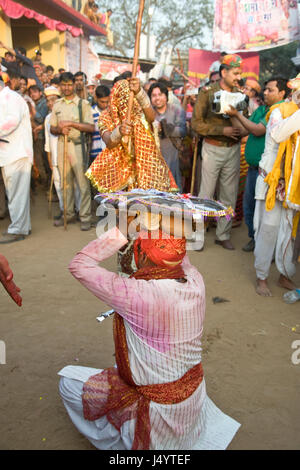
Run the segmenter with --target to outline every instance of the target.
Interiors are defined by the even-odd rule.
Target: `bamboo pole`
[[[80,33],[79,43],[79,47],[80,49],[79,54],[79,69],[81,72],[82,68],[82,35]],[[80,25],[81,30],[82,29],[82,25]]]
[[[188,77],[178,69],[179,68],[174,67],[174,70],[180,75],[189,83],[194,87],[198,87],[199,86],[194,83],[196,82],[194,82]]]
[[[184,73],[184,69],[182,60],[181,58],[179,49],[178,48],[176,49],[179,62],[180,68],[182,74]]]
[[[135,78],[137,73],[138,62],[140,46],[140,40],[142,24],[142,20],[144,9],[145,4],[145,0],[140,0],[139,10],[138,17],[136,25],[136,32],[135,45],[133,62],[132,73],[132,78]],[[131,117],[133,105],[134,97],[134,92],[130,92],[128,106],[127,118],[125,119],[129,122],[131,121]],[[125,139],[125,141],[127,144],[129,139]]]
[[[190,194],[193,195],[195,183],[196,164],[197,160],[198,148],[198,138],[196,138],[194,153],[193,158],[192,176],[191,185]]]
[[[63,171],[63,193],[64,213],[64,229],[67,230],[67,183],[66,179],[67,169],[67,154],[68,136],[64,134],[64,152]]]
[[[51,174],[51,179],[50,186],[48,202],[49,202],[48,207],[48,218],[51,218],[52,214],[52,197],[53,185],[54,181],[53,168]]]

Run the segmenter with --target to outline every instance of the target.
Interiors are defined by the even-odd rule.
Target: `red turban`
[[[230,67],[231,68],[242,68],[243,64],[243,60],[242,59],[239,55],[235,54],[229,54],[224,56],[222,61],[222,65],[226,65]]]
[[[181,264],[186,253],[186,239],[177,239],[160,231],[154,231],[149,238],[147,230],[140,233],[140,235],[134,245],[134,255],[136,264],[138,264],[138,248],[147,255],[147,256],[156,266],[173,268]],[[163,236],[167,237],[169,238],[163,238]]]

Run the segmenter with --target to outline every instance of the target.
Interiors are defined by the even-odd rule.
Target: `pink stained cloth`
[[[200,362],[201,358],[201,337],[205,312],[205,290],[202,277],[196,268],[191,265],[186,255],[183,261],[182,266],[187,279],[187,283],[179,283],[174,280],[158,280],[148,281],[124,278],[118,274],[110,272],[97,264],[102,261],[117,253],[119,249],[127,243],[126,239],[118,229],[114,228],[107,232],[98,239],[91,242],[75,256],[69,266],[70,272],[77,279],[89,290],[121,315],[136,335],[143,341],[158,351],[176,353],[176,347],[180,345],[181,351],[185,351],[187,355],[191,346],[195,353],[194,360],[186,364],[182,374],[174,379],[181,377],[189,368]]]
[[[190,264],[186,255],[182,264],[187,283],[180,283],[175,280],[152,280],[148,281],[126,278],[107,270],[98,264],[116,253],[127,241],[118,229],[114,228],[90,243],[76,255],[70,264],[69,268],[74,277],[96,296],[120,314],[124,320],[130,367],[133,381],[137,385],[161,384],[176,381],[197,364],[201,363],[201,339],[205,309],[205,291],[201,274]],[[205,413],[206,393],[204,380],[188,399],[174,405],[164,405],[150,401],[150,420],[151,426],[150,449],[191,449],[197,444],[205,426]],[[104,403],[106,398],[104,393]]]
[[[0,6],[4,12],[9,18],[18,19],[24,16],[29,19],[34,19],[40,24],[44,24],[48,29],[52,30],[56,30],[61,32],[68,31],[72,34],[73,37],[78,37],[83,34],[82,28],[78,28],[50,18],[46,16],[40,14],[33,10],[27,8],[22,5],[11,0],[0,0]]]
[[[102,301],[109,305],[123,317],[128,348],[128,357],[133,381],[137,385],[163,384],[178,380],[189,370],[201,362],[201,340],[205,310],[205,291],[202,277],[185,256],[182,265],[187,282],[182,284],[174,280],[152,280],[148,281],[126,278],[111,272],[99,265],[119,250],[127,241],[118,229],[114,228],[90,243],[73,258],[69,268],[74,277]],[[179,403],[171,405],[162,404],[151,401],[149,409],[151,430],[149,448],[153,450],[200,449],[226,449],[240,425],[220,411],[209,398],[206,393],[205,377],[202,382],[190,397]],[[99,449],[131,449],[134,441],[136,421],[134,417],[125,423],[119,431],[112,426],[105,416],[95,421],[84,420],[82,398],[83,384],[96,374],[100,374],[104,381],[106,371],[76,366],[67,366],[58,373],[62,378],[60,390],[64,403],[75,426]],[[103,392],[103,405],[107,399],[107,384],[96,391]]]

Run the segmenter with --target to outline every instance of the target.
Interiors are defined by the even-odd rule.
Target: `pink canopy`
[[[69,25],[40,14],[33,10],[27,8],[18,3],[11,0],[0,0],[0,6],[4,12],[7,16],[13,19],[18,19],[24,16],[29,19],[34,19],[40,24],[44,24],[48,29],[52,30],[56,30],[62,32],[69,31],[73,37],[77,37],[83,34],[83,29]]]

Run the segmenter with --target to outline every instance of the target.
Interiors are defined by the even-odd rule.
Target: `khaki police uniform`
[[[66,205],[67,219],[71,218],[75,215],[74,178],[76,179],[80,192],[80,206],[79,215],[81,222],[91,222],[91,198],[90,183],[85,174],[86,169],[84,165],[80,133],[77,129],[71,128],[68,137],[67,160],[66,182],[67,188],[67,201]],[[71,121],[80,123],[79,106],[80,98],[76,95],[71,101],[64,98],[60,99],[55,104],[51,116],[50,125],[57,127],[61,121]],[[64,166],[64,136],[60,135],[58,141],[58,166],[61,179],[61,187],[63,182]],[[87,100],[82,100],[82,123],[94,125],[91,107]]]
[[[214,95],[217,91],[221,90],[220,83],[217,82],[213,84],[202,88],[198,96],[194,109],[191,123],[193,130],[203,137],[202,152],[202,159],[201,180],[199,197],[204,198],[213,199],[217,188],[217,197],[222,203],[235,209],[238,191],[240,171],[240,143],[233,139],[223,135],[223,128],[232,126],[230,118],[226,118],[221,114],[214,113],[212,109],[212,104],[214,100]],[[223,217],[217,222],[216,236],[218,240],[222,241],[229,240],[232,225],[232,221]],[[239,89],[234,88],[232,92],[239,92]]]

